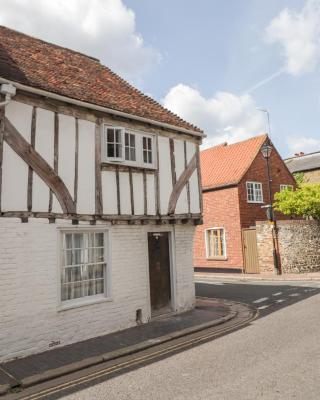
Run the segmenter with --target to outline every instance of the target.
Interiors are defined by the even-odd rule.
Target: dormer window
[[[102,162],[113,163],[143,168],[155,168],[155,142],[154,135],[132,130],[127,128],[110,126],[111,125],[103,124],[102,141],[102,154],[101,156]]]

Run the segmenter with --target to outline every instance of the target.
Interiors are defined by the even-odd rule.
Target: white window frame
[[[129,162],[136,163],[137,161],[137,135],[127,130],[125,130],[124,135],[124,147],[123,145],[124,151],[124,160],[125,162]],[[135,160],[132,160],[130,159],[131,155],[131,151],[132,149],[134,150]],[[134,138],[135,143],[134,146],[131,146],[131,136],[135,137]],[[126,150],[128,147],[129,155],[129,159],[126,159]],[[128,146],[126,146],[126,145],[126,135],[128,135],[128,141],[129,139]]]
[[[262,204],[264,203],[263,196],[263,187],[261,182],[253,181],[247,181],[246,184],[247,198],[247,202],[250,203]],[[261,200],[256,200],[255,191],[256,189],[253,187],[254,200],[250,200],[249,197],[249,186],[250,184],[254,185],[258,185],[260,186],[261,196]]]
[[[293,185],[289,184],[280,184],[280,191],[282,191],[286,189],[294,190],[293,189]]]
[[[101,158],[102,163],[111,163],[118,164],[140,168],[156,169],[157,163],[157,159],[156,144],[155,135],[147,133],[142,131],[138,131],[127,128],[116,126],[112,126],[108,124],[102,124],[102,128],[101,137],[102,142],[101,151],[102,151]],[[107,157],[107,130],[108,128],[121,130],[122,152],[121,157]],[[135,150],[136,160],[134,161],[125,159],[125,134],[135,135]],[[143,137],[151,139],[152,163],[145,163],[143,156]]]
[[[58,271],[58,311],[61,311],[83,306],[108,301],[113,301],[111,289],[111,267],[110,263],[111,259],[111,251],[109,230],[102,228],[84,226],[72,228],[68,227],[59,227],[58,230]],[[73,234],[76,233],[88,233],[92,234],[99,233],[104,233],[104,259],[105,263],[104,270],[104,292],[100,294],[90,296],[86,296],[68,300],[62,300],[62,272],[63,264],[62,260],[63,250],[63,236],[66,234]]]
[[[102,127],[103,127],[102,138],[102,152],[103,150],[102,158],[103,162],[105,160],[112,162],[123,162],[124,160],[124,135],[125,131],[123,127],[117,126],[112,126],[107,124],[103,124]],[[118,157],[108,157],[108,144],[107,131],[108,129],[119,130],[120,130],[121,146],[121,155]]]
[[[206,254],[206,258],[209,260],[227,260],[227,255],[226,236],[226,231],[224,227],[218,226],[220,227],[212,227],[205,229],[204,233],[205,235],[205,242]],[[223,232],[223,236],[222,234],[223,239],[222,243],[223,247],[223,253],[225,253],[221,256],[210,256],[209,245],[208,236],[208,232],[214,230],[222,230]]]
[[[144,166],[148,166],[153,165],[154,161],[154,144],[153,137],[149,135],[142,135],[142,161]],[[144,160],[144,154],[145,150],[147,152],[147,159],[149,159],[149,153],[151,152],[152,163],[146,162]],[[146,140],[147,145],[147,149],[146,150],[144,149],[143,144],[144,137],[147,141]],[[148,148],[148,140],[150,140],[151,146],[151,150]]]

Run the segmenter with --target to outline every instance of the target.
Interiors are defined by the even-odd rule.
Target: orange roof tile
[[[29,36],[2,26],[0,26],[0,76],[12,81],[74,99],[124,112],[129,114],[146,118],[159,122],[202,133],[200,129],[185,121],[133,87],[107,67],[102,65],[98,60],[75,51],[64,48]]]
[[[235,184],[239,182],[246,172],[255,158],[261,147],[268,137],[266,134],[258,136],[231,145],[223,144],[205,150],[200,153],[202,184],[203,188],[211,188],[229,184]]]

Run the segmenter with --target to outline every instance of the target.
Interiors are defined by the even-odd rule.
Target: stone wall
[[[320,223],[316,221],[298,220],[292,220],[288,221],[277,221],[278,231],[278,240],[282,271],[284,273],[300,273],[320,271]],[[257,222],[257,238],[260,272],[263,273],[267,272],[272,273],[274,272],[273,262],[272,227],[268,222]]]

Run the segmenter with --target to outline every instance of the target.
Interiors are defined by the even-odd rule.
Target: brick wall
[[[277,223],[278,229],[279,250],[280,254],[282,270],[283,273],[294,273],[313,272],[320,271],[320,223],[317,221],[295,220],[289,221],[280,221]],[[267,222],[259,222],[257,225],[257,239],[259,255],[259,265],[262,272],[273,270],[272,246],[271,227]]]
[[[103,225],[109,230],[111,255],[110,275],[112,301],[106,301],[61,311],[59,305],[58,283],[60,278],[58,264],[58,226],[72,227],[69,221],[59,221],[55,224],[49,224],[47,220],[37,219],[30,219],[28,223],[23,224],[18,219],[0,218],[0,241],[1,247],[0,270],[1,274],[0,285],[0,362],[6,360],[48,350],[50,342],[59,342],[61,346],[122,329],[135,325],[136,310],[141,308],[144,322],[148,321],[150,316],[147,237],[148,231],[171,231],[174,237],[172,254],[175,266],[172,279],[173,283],[176,288],[174,295],[176,310],[181,311],[192,308],[195,300],[194,295],[192,253],[192,239],[194,232],[194,227],[190,225],[173,226]],[[80,224],[78,228],[84,227],[88,228],[87,224]]]
[[[247,203],[247,195],[246,182],[251,181],[262,182],[263,198],[265,204],[269,204],[268,179],[267,175],[266,162],[260,150],[259,152],[249,169],[242,179],[239,185],[240,212],[241,218],[241,224],[243,228],[254,226],[256,221],[265,220],[266,218],[266,210],[260,207],[264,204],[262,204]],[[270,174],[272,181],[271,188],[273,197],[275,193],[280,191],[280,184],[290,184],[295,186],[295,181],[293,177],[286,167],[283,161],[277,152],[273,149],[269,162],[270,168]],[[280,213],[276,213],[276,219],[288,219],[290,218]]]
[[[228,189],[212,191],[203,193],[203,225],[197,226],[194,241],[194,267],[233,268],[241,268],[243,264],[239,210],[238,190],[236,186]],[[213,227],[224,227],[226,235],[226,244],[227,260],[210,260],[206,258],[205,237],[205,229]]]

